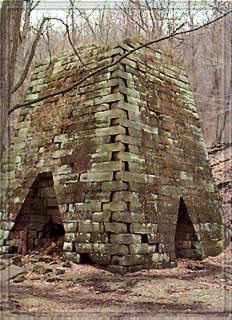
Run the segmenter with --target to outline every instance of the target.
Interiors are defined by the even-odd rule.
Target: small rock
[[[65,261],[62,265],[62,267],[69,268],[73,267],[72,266],[72,265],[71,261]]]
[[[0,281],[3,282],[8,281],[8,280],[16,278],[19,275],[23,273],[24,273],[24,269],[18,266],[12,264],[12,265],[7,266],[5,270],[0,271]]]
[[[203,264],[189,263],[188,263],[186,267],[186,268],[194,271],[203,270],[205,269],[205,266]]]
[[[53,260],[51,256],[45,255],[46,256],[42,256],[38,258],[38,261],[41,262],[49,263],[53,261],[51,260]]]
[[[41,274],[45,274],[53,271],[52,268],[50,268],[46,263],[40,262],[42,263],[37,263],[33,265],[33,271],[38,273]]]
[[[33,263],[35,263],[39,261],[39,259],[38,261],[39,257],[34,255],[30,257],[30,261]]]
[[[46,279],[46,281],[51,283],[54,282],[55,282],[63,280],[59,277],[58,277],[52,276],[54,277],[50,277]]]
[[[6,269],[7,267],[7,265],[3,263],[1,264],[0,265],[0,271]]]
[[[12,259],[11,259],[13,264],[18,266],[22,266],[22,257],[19,255],[15,255],[17,256],[12,257]]]
[[[26,280],[25,276],[22,274],[20,275],[19,275],[13,279],[13,282],[16,283],[20,283]]]
[[[47,264],[51,265],[57,264],[57,261],[52,261]]]
[[[73,252],[66,252],[63,257],[65,261],[70,261],[76,264],[79,264],[80,262],[80,254]]]
[[[55,273],[56,275],[60,275],[65,274],[65,269],[63,268],[56,268]]]

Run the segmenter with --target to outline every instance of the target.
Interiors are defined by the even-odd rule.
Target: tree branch
[[[43,32],[43,28],[46,21],[54,20],[59,21],[65,26],[68,38],[68,39],[73,50],[82,64],[83,66],[84,64],[80,56],[76,50],[71,38],[68,25],[61,19],[60,18],[48,17],[44,17],[41,23],[38,31],[35,38],[31,48],[30,52],[26,65],[22,74],[19,80],[13,88],[12,90],[12,94],[16,92],[21,85],[22,85],[26,78],[30,69],[31,64],[37,47],[39,41],[42,33]]]
[[[91,72],[78,81],[67,87],[61,90],[59,90],[50,94],[45,95],[33,100],[25,102],[25,103],[14,106],[9,112],[10,115],[13,111],[14,111],[22,107],[31,105],[42,101],[49,98],[56,96],[60,94],[64,94],[72,90],[78,86],[91,77],[94,76],[110,67],[114,66],[115,65],[131,54],[141,49],[160,42],[166,40],[167,40],[175,36],[192,33],[207,27],[213,23],[214,23],[219,20],[232,13],[232,9],[222,15],[204,24],[194,28],[188,30],[182,31],[177,32],[183,25],[183,24],[177,28],[170,34],[168,35],[155,40],[149,41],[138,46],[125,53],[121,56],[114,62],[107,65],[103,67],[96,69],[92,72]]]
[[[31,12],[40,4],[41,0],[38,0],[33,6],[33,2],[32,0],[31,7]]]
[[[49,18],[44,17],[40,25],[37,33],[31,48],[29,56],[26,64],[22,74],[18,82],[16,83],[11,92],[13,94],[23,83],[28,74],[33,58],[39,41],[41,35],[43,30],[43,27],[45,23]]]
[[[60,22],[65,26],[69,42],[74,52],[80,61],[83,66],[85,65],[82,59],[75,48],[75,47],[72,41],[69,29],[69,27],[61,18],[57,18],[53,17],[48,19],[51,20],[55,20]]]

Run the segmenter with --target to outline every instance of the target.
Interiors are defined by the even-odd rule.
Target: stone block
[[[95,181],[109,181],[113,179],[113,175],[112,171],[110,172],[92,172],[82,173],[80,177],[80,181],[82,182]]]
[[[66,213],[68,210],[68,204],[61,204],[63,205],[59,205],[59,210],[61,214]]]
[[[126,202],[122,201],[114,201],[107,203],[103,204],[103,208],[104,212],[105,210],[114,211],[125,211],[127,210],[127,206]]]
[[[148,254],[155,253],[157,248],[157,246],[155,245],[151,245],[146,243],[142,243],[140,244],[130,244],[129,246],[130,254]]]
[[[111,109],[109,110],[95,113],[96,120],[97,119],[108,119],[123,118],[127,118],[127,114],[124,110],[120,109]]]
[[[91,233],[90,236],[90,241],[88,242],[95,243],[99,243],[103,244],[108,243],[108,235],[105,233]]]
[[[116,255],[112,257],[111,263],[114,265],[128,266],[133,265],[139,265],[144,263],[144,256],[142,255],[132,255],[118,256]]]
[[[110,222],[108,223],[104,223],[105,229],[106,232],[117,233],[117,234],[120,233],[126,233],[127,231],[127,225],[124,223]]]
[[[65,241],[70,242],[74,242],[76,238],[76,234],[71,232],[66,232],[65,235]]]
[[[110,221],[111,215],[111,211],[105,211],[103,212],[94,212],[92,217],[92,221],[99,222],[106,222]]]
[[[95,98],[95,105],[98,105],[104,103],[108,103],[122,100],[123,98],[122,94],[118,93],[112,93],[114,94],[110,94],[106,96],[100,97]]]
[[[180,174],[180,179],[189,181],[193,181],[193,177],[191,173],[183,171],[181,171]]]
[[[133,266],[128,266],[128,272],[132,273],[135,272],[141,271],[141,269],[147,268],[143,265],[135,265]]]
[[[121,135],[117,135],[115,139],[116,141],[131,145],[139,145],[141,144],[141,140],[134,137],[124,135],[120,134]]]
[[[63,165],[58,167],[57,166],[57,170],[56,174],[63,175],[70,174],[72,173],[72,169],[71,165]],[[53,177],[54,181],[55,180],[55,176],[54,178],[55,174]]]
[[[156,244],[160,242],[160,239],[159,234],[155,233],[156,234],[149,233],[148,236],[148,243],[151,244]]]
[[[79,212],[77,211],[83,212],[88,211],[92,212],[93,211],[101,211],[101,202],[92,200],[94,201],[83,203],[79,203],[69,204],[69,212]]]
[[[140,156],[139,155],[128,152],[127,152],[122,151],[117,153],[117,159],[120,160],[128,162],[132,162],[133,164],[133,162],[140,163],[144,164],[145,162],[145,161],[144,157]]]
[[[137,119],[133,119],[133,121],[130,117],[130,119],[125,118],[121,118],[115,119],[114,124],[120,125],[125,128],[130,128],[134,130],[136,130],[142,133],[141,124],[140,119],[139,121],[137,116]],[[127,112],[129,113],[128,110]],[[130,114],[131,116],[131,113]]]
[[[93,246],[93,251],[94,253],[109,254],[113,255],[115,254],[122,255],[126,255],[129,253],[129,249],[128,246],[124,245],[117,245],[111,244],[105,243],[107,244],[98,243],[94,243]]]
[[[67,252],[64,254],[64,258],[66,261],[70,261],[73,262],[77,264],[80,263],[80,255],[78,253],[74,252]]]
[[[107,268],[108,271],[114,273],[123,275],[127,273],[128,270],[127,267],[118,265],[108,265]]]
[[[137,68],[137,63],[132,60],[128,58],[124,58],[121,60],[122,64],[125,64],[130,66],[135,69]],[[129,93],[124,93],[127,94]]]
[[[113,212],[112,215],[112,221],[118,222],[131,223],[133,222],[138,223],[143,223],[145,221],[145,217],[143,213],[125,212]]]
[[[52,157],[52,158],[56,159],[59,158],[57,159],[64,157],[68,155],[71,155],[72,154],[72,150],[57,150],[53,152]]]
[[[76,235],[76,242],[79,243],[88,243],[92,241],[90,241],[91,235],[91,233],[83,232],[85,233],[78,232]]]
[[[120,191],[118,192],[114,192],[113,194],[113,198],[112,196],[113,201],[117,201],[122,200],[126,202],[135,202],[139,200],[139,194],[137,193],[132,192],[128,191]]]
[[[102,151],[100,152],[99,152],[92,154],[91,159],[91,163],[103,162],[107,161],[111,161],[112,157],[112,152],[110,151]]]
[[[91,167],[91,172],[95,171],[98,172],[103,172],[118,171],[123,170],[125,165],[124,164],[122,161],[109,161],[111,162],[107,162],[93,163]]]
[[[85,253],[94,253],[93,244],[91,243],[75,243],[75,247],[76,251],[78,254]]]
[[[133,233],[142,234],[157,233],[158,229],[157,228],[157,224],[153,224],[149,223],[145,224],[146,223],[140,224],[142,223],[132,223],[130,226],[130,232]]]
[[[93,253],[95,254],[89,254],[89,257],[92,262],[96,264],[106,266],[110,264],[111,256],[112,255],[106,254],[97,254]]]
[[[141,237],[140,235],[126,234],[111,234],[110,238],[110,242],[114,244],[132,244],[141,243]]]
[[[120,134],[124,134],[126,133],[126,129],[121,126],[111,126],[113,127],[103,128],[99,128],[95,130],[96,135],[97,137],[100,136],[117,135]]]
[[[160,253],[154,253],[152,256],[152,262],[157,263],[160,261]]]
[[[145,177],[143,175],[135,173],[129,172],[116,172],[116,179],[118,180],[127,181],[131,182],[130,181],[134,182],[143,183],[145,182]]]
[[[109,192],[97,191],[91,191],[91,190],[85,193],[85,202],[92,202],[93,200],[93,199],[100,202],[109,202],[111,197],[111,193],[108,191]]]
[[[93,222],[90,220],[80,220],[78,229],[80,233],[88,232],[86,233],[96,232],[103,233],[104,231],[103,224],[98,222]]]
[[[124,144],[120,142],[115,142],[117,143],[113,143],[103,144],[97,147],[96,152],[112,152],[123,151],[125,150],[125,146]]]
[[[73,243],[69,242],[64,242],[63,247],[63,251],[66,252],[72,252],[73,250]]]
[[[124,183],[126,182],[118,181],[110,181],[108,182],[103,182],[101,186],[101,190],[104,191],[113,191],[128,190],[128,184]]]

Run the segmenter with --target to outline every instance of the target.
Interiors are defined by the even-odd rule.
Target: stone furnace
[[[11,142],[10,156],[3,168],[1,192],[4,196],[0,218],[1,222],[0,243],[2,252],[17,252],[23,254],[55,243],[67,257],[74,257],[81,262],[91,262],[105,267],[110,271],[123,273],[146,268],[174,266],[178,257],[201,259],[209,255],[217,255],[222,251],[224,244],[224,230],[220,200],[211,173],[198,116],[187,77],[183,68],[174,64],[171,57],[151,48],[141,49],[124,58],[123,54],[139,45],[143,40],[129,39],[110,47],[89,46],[78,49],[84,64],[74,55],[63,57],[49,63],[37,65],[31,79],[27,100],[36,99],[71,86],[97,68],[106,67],[73,89],[22,108],[19,116],[14,138]],[[6,190],[4,180],[9,179],[11,190]]]

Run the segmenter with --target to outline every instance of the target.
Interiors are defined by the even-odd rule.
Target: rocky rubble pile
[[[53,282],[62,280],[67,270],[71,268],[73,262],[69,261],[64,261],[63,258],[57,255],[44,255],[40,253],[24,256],[20,255],[11,255],[9,254],[2,257],[0,261],[0,273],[1,283],[11,280],[15,283],[20,283],[27,279],[34,280],[41,280],[49,282]]]

